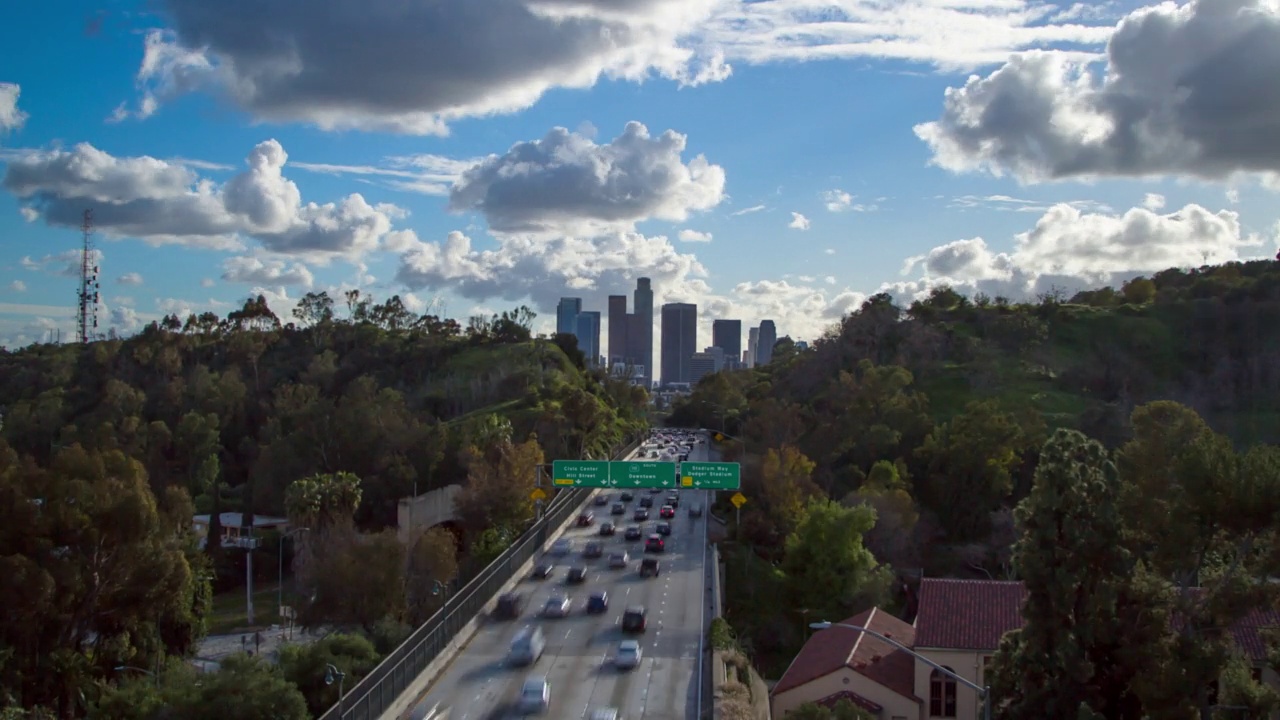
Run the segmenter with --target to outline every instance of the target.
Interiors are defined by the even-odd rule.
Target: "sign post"
[[[735,507],[735,528],[739,541],[741,536],[741,507],[747,502],[747,498],[740,492],[736,492],[729,500]]]

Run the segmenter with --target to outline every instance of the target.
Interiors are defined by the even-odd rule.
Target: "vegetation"
[[[1070,298],[1051,292],[1032,303],[964,296],[943,287],[905,309],[875,295],[803,352],[784,337],[768,366],[710,375],[672,409],[668,424],[719,429],[723,456],[743,462],[743,492],[748,499],[724,553],[728,586],[726,616],[764,674],[777,678],[806,636],[804,628],[819,612],[836,621],[879,601],[893,608],[902,597],[885,597],[885,578],[892,572],[908,586],[917,576],[1021,579],[1030,592],[1025,630],[1009,637],[998,661],[1008,671],[1008,718],[1065,717],[1082,704],[1104,717],[1187,717],[1226,697],[1251,708],[1272,707],[1269,694],[1252,681],[1223,629],[1253,611],[1276,606],[1280,587],[1265,580],[1280,573],[1275,521],[1280,504],[1280,393],[1280,263],[1260,261],[1165,272]],[[837,508],[849,513],[840,533],[806,531],[835,543],[803,542],[810,513],[823,517]],[[1116,639],[1143,647],[1141,653],[1121,652]],[[715,510],[735,518],[732,505]]]
[[[165,317],[134,337],[77,345],[40,345],[0,354],[0,568],[5,616],[0,622],[0,706],[25,709],[27,716],[126,718],[303,718],[332,704],[337,689],[323,685],[323,668],[332,663],[354,684],[415,625],[440,609],[442,585],[475,570],[515,538],[533,518],[528,496],[533,464],[550,457],[602,457],[646,426],[646,392],[586,370],[571,338],[533,339],[527,308],[460,323],[408,311],[398,297],[379,304],[352,290],[342,314],[325,293],[308,294],[286,324],[257,296],[226,316]],[[289,597],[301,625],[338,630],[312,646],[283,649],[278,665],[250,656],[229,659],[219,671],[199,678],[186,664],[207,632],[213,612],[243,599],[246,551],[203,542],[192,533],[192,515],[210,513],[210,537],[221,536],[220,512],[288,517],[292,525]],[[456,483],[463,484],[455,529],[429,528],[401,541],[394,530],[399,498]],[[255,554],[260,608],[274,608],[277,555],[285,538],[268,534]],[[235,592],[236,602],[213,602],[215,591]],[[216,627],[223,630],[240,622],[230,610]]]

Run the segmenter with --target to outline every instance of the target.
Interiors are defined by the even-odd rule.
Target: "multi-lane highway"
[[[548,579],[521,578],[515,589],[527,600],[519,619],[503,621],[487,617],[471,641],[417,702],[416,708],[449,707],[451,720],[489,720],[522,716],[515,707],[526,678],[537,676],[548,678],[551,704],[540,716],[560,720],[589,718],[595,709],[615,708],[624,720],[692,720],[699,717],[701,640],[703,636],[708,492],[688,490],[679,492],[680,500],[664,552],[647,556],[659,558],[661,571],[657,577],[642,578],[639,573],[645,541],[661,520],[658,511],[668,492],[654,493],[637,489],[623,516],[610,515],[612,503],[620,500],[620,491],[597,491],[609,495],[609,505],[598,506],[588,503],[586,509],[595,513],[595,523],[585,528],[571,527],[560,536],[572,540],[573,552],[567,557],[546,556],[557,566]],[[513,667],[507,660],[510,643],[520,629],[532,625],[540,626],[547,642],[542,658],[530,667]],[[620,670],[613,664],[621,640],[638,638],[643,657],[636,669]],[[647,611],[647,631],[638,635],[623,634],[620,621],[627,608],[642,605]],[[552,594],[568,594],[573,604],[569,616],[556,619],[539,617]],[[587,598],[597,590],[609,593],[609,606],[602,614],[587,614]],[[587,566],[587,581],[581,585],[564,583],[570,566]],[[651,519],[639,523],[632,518],[643,497],[653,498]],[[584,560],[582,550],[588,541],[603,542],[604,557]],[[631,557],[625,569],[609,569],[609,554],[625,550]],[[599,536],[600,522],[616,521],[618,533],[611,537]],[[642,525],[641,540],[625,541],[624,530],[631,525]],[[707,444],[693,445],[688,460],[706,460]],[[701,518],[689,516],[693,504],[702,507]]]

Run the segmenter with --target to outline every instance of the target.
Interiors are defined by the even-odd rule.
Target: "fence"
[[[430,618],[347,693],[341,704],[333,706],[321,716],[320,720],[377,720],[485,606],[528,560],[535,556],[558,527],[570,517],[593,491],[587,488],[558,491],[546,508],[543,517],[534,523],[518,540],[464,586],[451,593],[443,608]],[[616,458],[624,457],[640,445],[637,439],[617,453]]]

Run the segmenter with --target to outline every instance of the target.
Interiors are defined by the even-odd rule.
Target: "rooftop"
[[[914,699],[914,659],[907,653],[871,635],[836,625],[828,629],[814,633],[805,644],[772,692],[779,693],[795,688],[846,667],[905,697]],[[843,624],[865,627],[909,647],[916,640],[916,628],[876,607],[844,620]]]
[[[925,578],[920,583],[918,609],[915,625],[915,648],[995,651],[1004,633],[1023,626],[1021,608],[1027,594],[1021,582],[1008,581]]]

